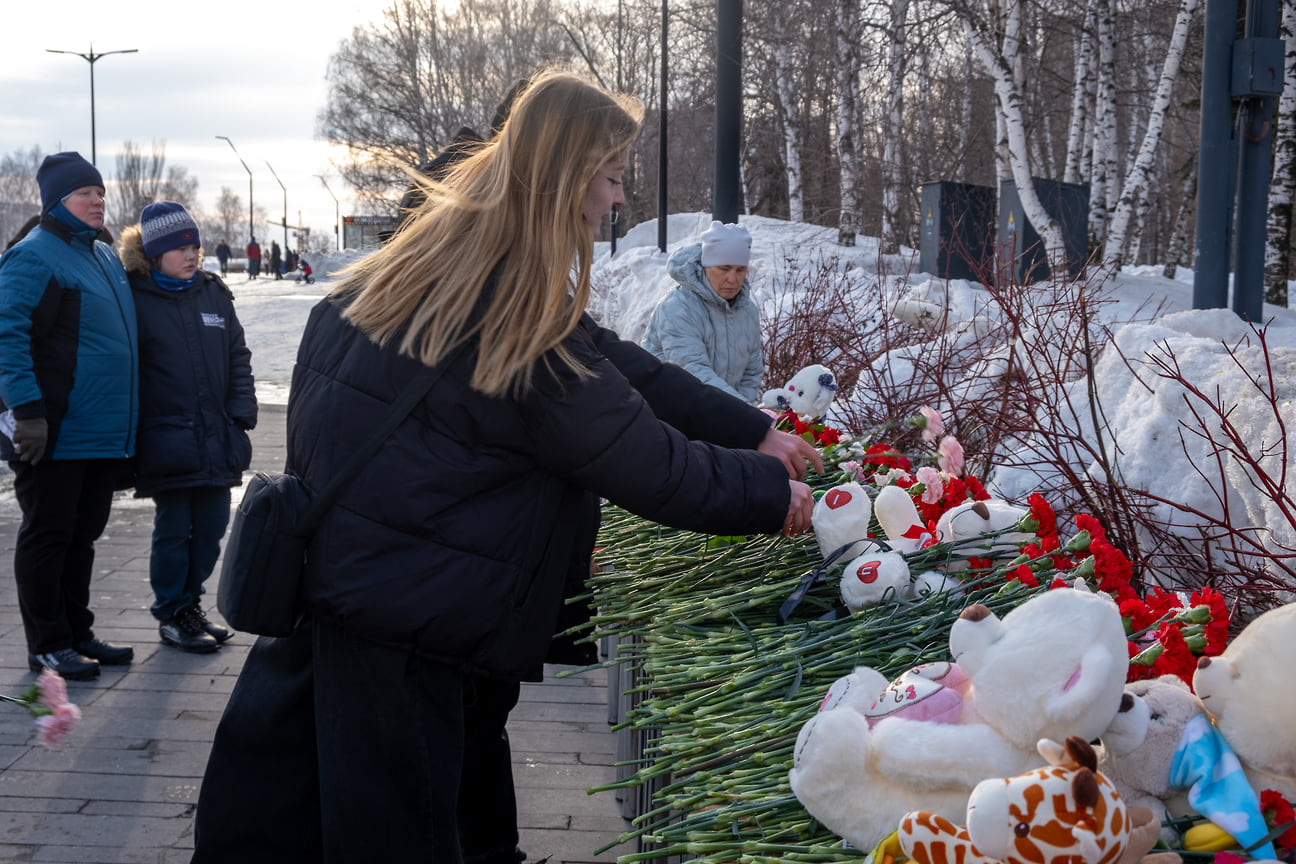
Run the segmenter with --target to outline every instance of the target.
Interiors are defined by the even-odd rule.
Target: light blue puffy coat
[[[680,247],[668,261],[668,273],[679,284],[665,295],[655,309],[641,343],[645,349],[663,361],[678,365],[702,381],[752,404],[760,400],[763,373],[762,340],[759,311],[751,296],[747,281],[732,301],[726,301],[716,293],[707,280],[700,262],[701,243]]]

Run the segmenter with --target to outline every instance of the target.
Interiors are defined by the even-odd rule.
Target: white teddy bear
[[[951,628],[949,643],[953,662],[916,667],[880,690],[881,673],[863,666],[833,685],[819,712],[800,729],[789,776],[791,788],[810,814],[858,848],[870,849],[893,831],[906,812],[922,809],[956,819],[965,811],[971,789],[985,777],[1012,776],[1041,764],[1035,744],[1041,738],[1064,739],[1073,733],[1092,740],[1109,726],[1119,707],[1128,665],[1126,638],[1118,609],[1109,596],[1080,588],[1051,590],[1033,597],[1000,619],[982,604],[967,607]]]
[[[827,367],[816,364],[805,367],[795,374],[784,387],[769,390],[762,396],[762,404],[767,408],[778,411],[794,410],[800,416],[811,419],[822,418],[839,390],[834,374]]]
[[[1277,791],[1289,801],[1296,801],[1296,666],[1293,661],[1296,639],[1296,602],[1270,610],[1251,621],[1220,655],[1201,659],[1193,678],[1193,688],[1207,712],[1240,761],[1247,777],[1257,794],[1267,789]]]

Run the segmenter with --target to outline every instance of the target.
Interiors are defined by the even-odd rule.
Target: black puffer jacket
[[[663,524],[716,533],[777,532],[787,512],[790,490],[783,463],[753,451],[730,451],[692,440],[655,416],[642,397],[598,348],[600,341],[654,392],[677,389],[674,423],[707,416],[695,401],[717,393],[679,370],[661,366],[598,328],[587,315],[566,344],[596,375],[588,380],[538,369],[532,391],[516,400],[485,397],[467,386],[476,357],[471,352],[459,357],[345,492],[312,540],[305,589],[307,609],[369,639],[412,649],[424,656],[480,673],[511,677],[526,676],[542,661],[555,627],[565,579],[588,574],[600,496]],[[343,319],[333,300],[324,300],[311,313],[300,347],[288,405],[288,467],[319,491],[382,416],[420,364],[377,346]],[[754,410],[733,426],[734,443],[756,446],[768,425]],[[725,396],[716,414],[733,413]]]
[[[137,230],[126,229],[122,237],[122,252],[135,302],[140,344],[140,417],[137,443],[136,492],[145,497],[167,490],[207,486],[238,486],[251,459],[251,443],[246,431],[257,424],[257,406],[250,356],[230,291],[218,276],[199,269],[194,285],[180,291],[165,291],[152,280]]]

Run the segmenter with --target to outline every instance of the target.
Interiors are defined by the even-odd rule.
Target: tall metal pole
[[[340,226],[340,206],[338,200],[329,187],[322,175],[312,175],[320,179],[326,190],[335,203],[335,221],[334,228],[336,247],[337,251],[341,250],[340,240],[341,238],[339,224]]]
[[[668,217],[667,202],[667,160],[668,148],[667,144],[668,84],[668,0],[662,0],[661,71],[659,125],[659,177],[658,200],[658,244],[660,251],[665,252],[667,245],[667,221]]]
[[[254,233],[253,206],[253,175],[251,170],[238,152],[229,137],[217,135],[216,138],[224,140],[228,143],[238,159],[248,173],[249,179],[249,243],[255,237]]]
[[[286,254],[289,247],[288,240],[287,213],[288,213],[286,188],[267,159],[266,163],[268,168],[280,186],[283,193],[283,237],[284,241],[283,248],[283,254]],[[275,277],[279,274],[271,274]]]
[[[1239,316],[1257,325],[1263,321],[1264,261],[1268,215],[1268,195],[1274,136],[1276,95],[1282,91],[1284,72],[1284,43],[1279,37],[1279,10],[1277,0],[1247,0],[1244,39],[1235,44],[1231,79],[1233,96],[1240,99],[1238,129],[1238,183],[1234,288],[1232,309]]]
[[[717,36],[713,208],[713,219],[728,223],[737,223],[739,210],[739,169],[742,104],[741,34],[743,10],[742,0],[717,0]]]
[[[46,49],[48,53],[58,53],[78,56],[88,61],[90,65],[90,100],[92,151],[92,164],[97,164],[95,115],[95,100],[94,63],[103,57],[115,54],[137,53],[139,49],[126,49],[103,52],[96,54],[91,43],[89,52],[85,53],[52,49]]]
[[[1232,244],[1232,219],[1233,163],[1231,124],[1230,69],[1238,0],[1206,0],[1199,143],[1196,236],[1194,258],[1193,308],[1223,308],[1227,306],[1228,279]]]

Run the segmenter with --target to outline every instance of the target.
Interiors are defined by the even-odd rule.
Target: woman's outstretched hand
[[[807,460],[814,466],[817,473],[821,475],[825,472],[821,456],[816,448],[799,436],[777,430],[772,425],[757,448],[758,452],[773,456],[783,462],[792,480],[803,480],[807,474]]]
[[[785,536],[790,537],[800,534],[811,528],[811,518],[815,502],[810,487],[804,483],[794,480],[789,480],[791,495],[788,512],[782,531]]]

